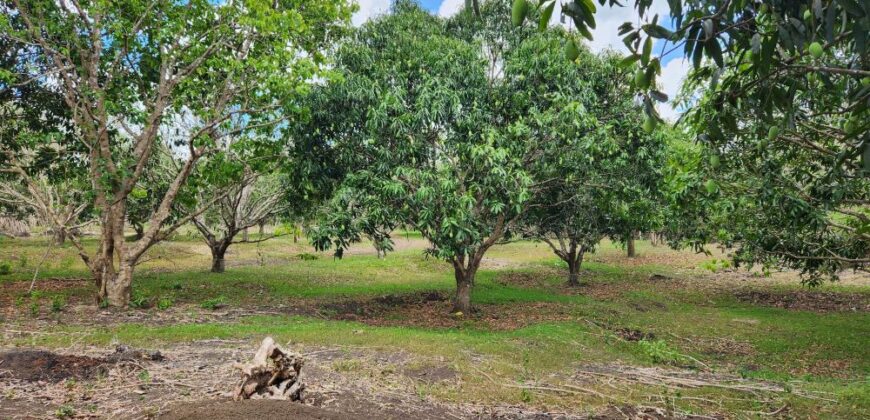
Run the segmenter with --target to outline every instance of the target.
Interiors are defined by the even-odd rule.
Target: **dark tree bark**
[[[626,243],[627,256],[630,258],[634,258],[636,255],[634,232],[630,233]]]
[[[265,235],[264,234],[265,221],[262,221],[258,223],[258,230],[259,238],[261,238]]]
[[[140,224],[141,223],[137,223],[132,225],[134,229],[135,233],[134,240],[140,240],[144,235],[144,225]]]
[[[223,273],[225,270],[225,254],[228,247],[226,243],[222,242],[215,245],[210,246],[212,257],[212,261],[211,272],[216,273]]]
[[[479,268],[483,253],[479,251],[476,255],[468,257],[464,256],[457,257],[453,259],[454,273],[457,287],[452,312],[461,312],[464,314],[471,314],[473,310],[471,302],[471,291],[474,285],[474,281],[477,269]]]
[[[573,287],[580,285],[579,276],[580,267],[581,267],[585,252],[585,247],[581,246],[578,247],[577,244],[572,242],[568,254],[563,257],[563,259],[568,265],[569,272],[568,279],[568,285]]]
[[[57,229],[53,232],[54,234],[54,241],[56,245],[61,246],[65,244],[66,238],[66,231],[63,229]]]

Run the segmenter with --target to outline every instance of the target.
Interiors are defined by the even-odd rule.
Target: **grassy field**
[[[563,412],[580,415],[639,409],[676,416],[693,414],[732,417],[867,418],[870,414],[870,278],[846,272],[842,282],[811,289],[801,286],[796,273],[774,273],[770,278],[721,266],[722,253],[706,256],[638,243],[638,258],[627,259],[620,248],[607,242],[584,265],[581,288],[566,288],[562,263],[542,244],[520,242],[497,246],[487,255],[472,296],[479,313],[456,316],[449,313],[453,279],[449,264],[421,256],[426,243],[416,234],[397,235],[397,251],[379,260],[370,244],[360,244],[339,261],[290,238],[230,248],[227,273],[210,274],[207,247],[184,235],[156,247],[136,273],[133,308],[125,315],[102,311],[92,305],[92,287],[84,267],[70,246],[50,250],[36,283],[36,293],[26,294],[35,267],[47,249],[44,239],[0,240],[0,262],[8,262],[11,273],[0,276],[4,339],[2,349],[41,347],[60,352],[104,352],[119,343],[148,348],[174,349],[204,340],[241,340],[250,350],[267,334],[298,349],[354,349],[338,359],[313,363],[351,381],[367,381],[423,400],[458,405],[511,405],[544,412]],[[407,382],[400,365],[441,367],[450,373],[445,380]],[[379,354],[404,354],[403,362],[377,362]]]

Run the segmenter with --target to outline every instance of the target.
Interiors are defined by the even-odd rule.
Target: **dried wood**
[[[266,337],[261,344],[250,364],[238,364],[234,365],[240,372],[241,378],[233,394],[235,400],[263,398],[272,399],[287,399],[300,402],[305,385],[300,379],[300,374],[304,361],[301,355],[287,352],[278,346],[271,337]]]

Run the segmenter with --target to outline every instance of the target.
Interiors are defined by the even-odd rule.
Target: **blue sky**
[[[626,54],[627,50],[622,43],[617,29],[624,21],[641,22],[636,12],[632,7],[601,7],[596,14],[597,28],[592,31],[593,40],[586,43],[594,51],[601,51],[605,49],[613,49]],[[678,50],[662,60],[663,65],[662,74],[658,79],[661,89],[672,98],[675,96],[684,77],[689,69],[690,65],[683,57],[682,51]],[[361,24],[370,18],[386,12],[393,0],[356,0],[360,8],[353,20],[356,25]],[[451,16],[460,10],[465,4],[465,0],[418,0],[421,5],[434,14],[445,16]],[[648,13],[660,15],[659,22],[665,26],[670,26],[666,18],[668,10],[667,0],[654,0]],[[659,108],[660,113],[667,119],[675,120],[680,115],[668,104],[662,104]],[[553,15],[552,24],[558,24],[562,0],[557,0],[557,5]],[[661,50],[661,40],[654,47],[654,51],[657,55]]]

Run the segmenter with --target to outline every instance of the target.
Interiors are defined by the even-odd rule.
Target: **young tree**
[[[167,223],[174,203],[185,188],[195,188],[186,182],[202,157],[221,153],[217,147],[223,138],[257,132],[269,133],[293,111],[283,106],[318,74],[323,57],[320,50],[328,46],[348,17],[351,8],[342,1],[284,1],[262,0],[218,2],[199,0],[176,2],[162,0],[91,2],[41,0],[0,2],[0,38],[29,46],[28,64],[5,69],[4,73],[25,72],[27,82],[58,91],[70,113],[75,133],[86,152],[89,176],[101,229],[98,250],[93,254],[74,241],[94,277],[99,297],[113,307],[128,305],[134,267],[148,249],[207,208],[212,202],[200,203],[199,209],[173,223]],[[150,214],[142,239],[127,243],[124,236],[130,196],[143,176],[157,142],[169,142],[183,158],[157,208]]]

